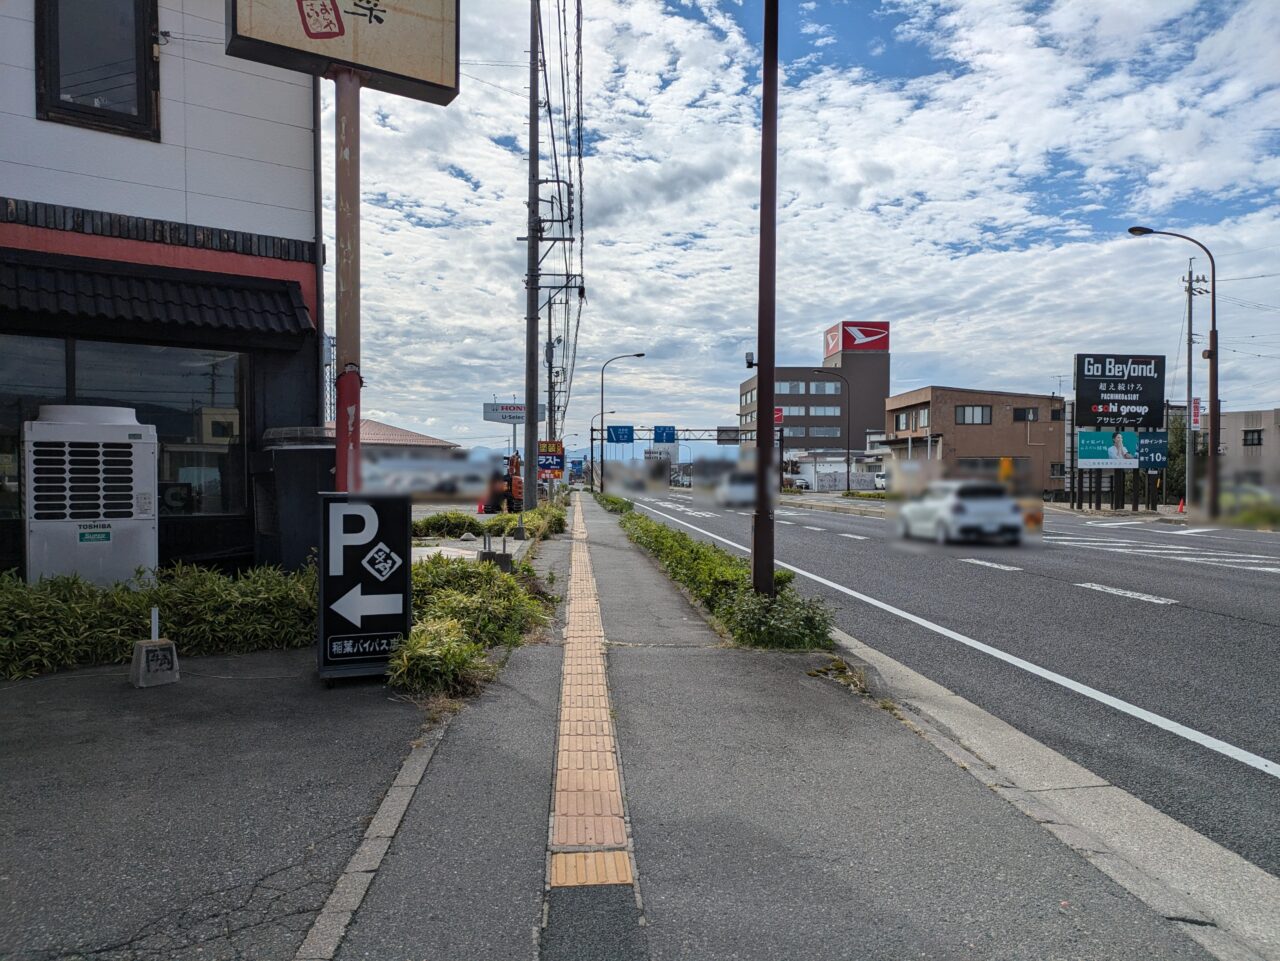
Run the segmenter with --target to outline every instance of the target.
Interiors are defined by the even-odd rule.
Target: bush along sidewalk
[[[607,511],[616,514],[621,514],[633,512],[633,503],[626,499],[605,493],[595,492],[594,495],[597,503]]]
[[[654,556],[667,574],[690,592],[737,643],[755,647],[812,650],[831,648],[831,615],[821,600],[803,598],[791,584],[795,574],[785,570],[774,570],[776,593],[771,599],[753,592],[749,564],[717,547],[695,539],[633,511],[623,513],[619,522],[630,540]]]
[[[518,527],[520,514],[485,515],[471,514],[459,511],[448,511],[413,520],[413,537],[430,537],[457,538],[469,533],[479,538],[487,533],[493,536],[510,536]],[[524,522],[527,534],[534,539],[541,539],[550,534],[563,533],[566,523],[566,514],[562,505],[544,505],[523,513]]]

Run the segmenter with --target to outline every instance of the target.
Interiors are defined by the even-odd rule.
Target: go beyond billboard
[[[1082,431],[1077,434],[1078,467],[1082,469],[1133,469],[1139,467],[1139,434],[1135,431],[1125,431],[1113,432],[1108,431],[1088,432]]]

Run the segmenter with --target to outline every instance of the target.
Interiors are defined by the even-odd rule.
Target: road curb
[[[886,511],[882,508],[876,508],[819,503],[807,503],[797,500],[789,500],[783,499],[779,504],[789,508],[793,507],[816,511],[874,517],[885,517]]]
[[[836,628],[832,640],[865,668],[871,688],[909,711],[923,737],[998,795],[1023,812],[1222,961],[1280,961],[1280,880],[922,675]]]

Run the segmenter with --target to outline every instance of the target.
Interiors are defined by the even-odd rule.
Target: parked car
[[[800,490],[810,490],[811,488],[810,482],[806,479],[802,477],[793,477],[786,480],[789,487]]]
[[[950,481],[931,484],[920,497],[902,504],[898,519],[898,532],[903,538],[914,537],[931,538],[941,545],[955,540],[997,538],[1014,545],[1021,543],[1024,525],[1022,508],[1002,485],[985,482]]]
[[[887,479],[885,473],[881,472],[877,472],[874,476],[874,489],[882,491],[887,490]]]
[[[753,474],[740,471],[730,471],[722,476],[715,489],[715,502],[722,506],[750,506],[755,504],[755,478]]]

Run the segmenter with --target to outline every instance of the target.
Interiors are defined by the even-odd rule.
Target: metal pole
[[[604,476],[606,452],[605,446],[606,434],[606,428],[604,418],[604,381],[605,369],[610,361],[606,361],[601,368],[600,397],[600,462],[599,489],[602,494],[606,492]]]
[[[337,380],[336,384],[335,489],[344,492],[357,491],[361,488],[360,433],[360,119],[359,105],[361,81],[358,73],[341,69],[335,75],[336,148],[335,169],[336,312],[335,325]]]
[[[1220,403],[1218,393],[1218,352],[1216,317],[1216,265],[1213,255],[1206,249],[1210,264],[1210,299],[1209,368],[1209,392],[1210,420],[1208,466],[1208,501],[1210,519],[1217,519],[1220,515],[1219,491],[1220,453]]]
[[[1194,258],[1189,258],[1187,281],[1187,334],[1186,355],[1187,359],[1185,437],[1185,506],[1189,511],[1193,504],[1195,447],[1192,427],[1193,379],[1193,311],[1194,281],[1193,268]]]
[[[776,242],[777,170],[777,99],[779,0],[764,0],[761,178],[758,329],[757,363],[758,367],[757,410],[768,416],[772,415],[775,401]],[[775,595],[774,568],[774,522],[769,465],[773,445],[761,443],[765,432],[757,429],[756,501],[752,524],[752,584],[756,593],[771,596]]]
[[[525,438],[523,503],[531,508],[537,506],[537,447],[539,422],[537,417],[539,368],[537,347],[539,339],[539,246],[541,227],[539,204],[539,72],[540,62],[539,37],[540,15],[539,0],[531,0],[530,11],[529,118],[529,143],[526,305]]]

